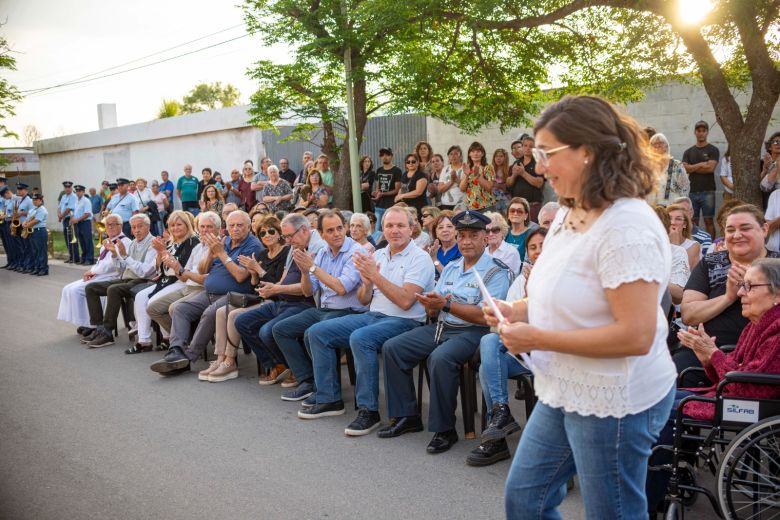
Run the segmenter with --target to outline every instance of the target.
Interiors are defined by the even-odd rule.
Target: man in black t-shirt
[[[531,220],[538,223],[538,214],[543,201],[543,196],[544,176],[535,172],[535,161],[532,154],[532,149],[534,145],[534,139],[527,135],[523,135],[520,140],[514,141],[511,145],[511,153],[516,160],[510,169],[510,174],[507,180],[507,184],[510,188],[512,198],[521,197],[529,201]]]
[[[382,216],[386,209],[393,205],[395,197],[399,191],[402,172],[399,168],[393,165],[393,153],[392,149],[388,147],[379,149],[379,154],[382,166],[377,168],[376,175],[375,190],[371,197],[375,203],[374,211],[377,218],[378,229],[381,230]]]
[[[685,151],[682,159],[682,163],[690,179],[690,196],[693,206],[693,224],[698,226],[700,212],[703,217],[706,229],[711,236],[715,236],[714,218],[715,212],[715,194],[716,188],[714,172],[719,160],[719,149],[707,142],[709,127],[706,121],[698,121],[695,125],[696,144]]]
[[[200,200],[203,192],[206,187],[207,186],[216,184],[216,181],[212,177],[212,172],[211,168],[207,167],[202,170],[202,178],[199,182],[198,187],[198,200]]]
[[[292,188],[294,185],[297,175],[294,171],[289,168],[289,161],[286,157],[279,160],[279,174],[281,178],[288,182]]]

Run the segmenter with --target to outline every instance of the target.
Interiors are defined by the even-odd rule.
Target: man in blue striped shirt
[[[321,249],[314,258],[300,250],[293,251],[293,258],[303,275],[301,279],[301,289],[305,295],[311,296],[319,292],[319,306],[295,315],[278,322],[273,326],[273,336],[285,357],[298,385],[296,389],[282,395],[282,400],[297,401],[305,399],[314,393],[314,375],[311,361],[306,352],[309,348],[309,341],[307,331],[311,326],[322,321],[366,310],[367,306],[362,304],[357,297],[357,289],[360,284],[360,275],[353,262],[353,253],[357,251],[368,254],[359,244],[346,235],[346,224],[342,214],[334,210],[325,210],[319,216],[318,227],[327,245]]]

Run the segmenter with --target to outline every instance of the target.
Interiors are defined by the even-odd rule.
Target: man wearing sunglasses
[[[346,235],[346,225],[343,215],[335,210],[325,210],[319,216],[319,228],[327,246],[320,249],[314,257],[299,249],[293,251],[293,259],[302,274],[300,286],[304,295],[310,297],[319,292],[319,305],[315,308],[310,308],[276,323],[273,327],[273,335],[298,383],[297,388],[282,395],[282,401],[299,401],[309,398],[315,392],[313,366],[307,353],[310,349],[308,331],[311,326],[322,321],[366,310],[366,306],[357,299],[357,289],[360,284],[360,275],[352,259],[355,252],[367,253],[358,243]],[[303,406],[308,408],[315,403],[311,402],[304,401]]]

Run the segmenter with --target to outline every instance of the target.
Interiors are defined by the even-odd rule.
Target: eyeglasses
[[[773,145],[780,145],[780,140],[774,140],[770,141],[770,144]]]
[[[501,228],[499,227],[488,227],[490,228],[486,228],[486,230],[488,234],[497,234],[501,232]]]
[[[271,229],[265,230],[261,230],[259,233],[260,238],[264,238],[266,235],[275,236],[277,233],[276,229],[272,228]]]
[[[422,216],[422,218],[428,218],[432,216],[430,213],[423,213]]]
[[[770,284],[751,284],[751,283],[747,281],[742,281],[744,282],[738,282],[737,285],[738,289],[742,289],[747,293],[748,293],[753,289],[751,288],[760,287],[767,287],[772,285]]]
[[[510,208],[508,211],[509,214],[526,214],[526,212],[524,209],[520,208],[513,208],[515,209]]]
[[[294,232],[288,235],[283,234],[281,235],[282,237],[285,241],[289,240],[303,228],[301,227],[303,226],[296,228]]]
[[[549,162],[549,157],[554,154],[565,149],[570,148],[570,145],[564,145],[548,150],[537,148],[532,148],[532,154],[536,162],[540,164],[545,167],[547,167]]]
[[[408,160],[407,159],[406,164],[417,164],[418,161],[414,160]]]

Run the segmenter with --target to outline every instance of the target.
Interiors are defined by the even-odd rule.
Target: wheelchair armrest
[[[693,366],[695,367],[689,367],[684,369],[678,376],[678,386],[683,383],[683,379],[688,373],[697,372],[706,373],[705,369],[702,367],[697,367]]]
[[[733,352],[736,348],[736,344],[725,344],[727,345],[722,345],[718,347],[723,353],[728,353]]]
[[[720,395],[724,387],[732,383],[742,383],[766,385],[780,386],[780,374],[771,374],[733,371],[727,373],[722,381],[718,385],[717,394]]]

